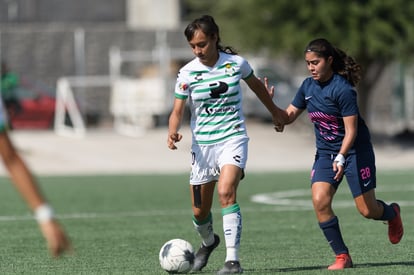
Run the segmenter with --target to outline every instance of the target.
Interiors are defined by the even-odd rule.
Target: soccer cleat
[[[192,270],[195,271],[201,271],[206,265],[208,261],[208,259],[212,251],[219,245],[220,241],[220,239],[218,235],[214,234],[214,243],[210,246],[205,246],[202,244],[198,251],[197,251],[195,255],[194,264]]]
[[[243,273],[243,269],[241,267],[239,262],[237,261],[226,261],[223,268],[217,272],[218,275],[227,274],[238,274]]]
[[[389,239],[392,244],[396,244],[399,243],[403,236],[404,231],[401,217],[400,212],[400,208],[398,204],[396,203],[392,203],[391,205],[396,213],[396,215],[392,220],[388,221],[388,233]]]
[[[339,270],[347,268],[352,268],[353,266],[352,260],[349,254],[343,253],[345,254],[340,254],[336,256],[336,258],[335,263],[334,263],[328,267],[328,270]]]

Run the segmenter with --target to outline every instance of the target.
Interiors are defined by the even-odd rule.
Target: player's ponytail
[[[334,61],[332,65],[334,71],[341,75],[345,78],[354,86],[358,84],[361,79],[361,66],[350,56],[345,53],[345,52],[338,48],[334,48],[337,58],[334,57]]]
[[[217,44],[216,46],[218,50],[226,53],[236,55],[237,53],[232,46],[224,46],[220,45],[221,41],[219,33],[219,28],[215,21],[213,17],[209,15],[204,15],[201,17],[196,19],[187,26],[184,32],[185,35],[187,39],[187,41],[190,41],[193,37],[196,30],[202,30],[205,35],[210,37],[215,36],[217,37]]]
[[[330,42],[323,38],[319,38],[314,40],[309,43],[304,52],[314,52],[320,56],[326,58],[332,56],[333,60],[332,65],[332,70],[345,78],[354,86],[358,84],[361,79],[361,67],[352,57],[348,55],[342,50],[338,48],[332,46]]]

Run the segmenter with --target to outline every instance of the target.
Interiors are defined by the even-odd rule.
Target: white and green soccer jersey
[[[239,136],[247,137],[244,118],[242,110],[242,94],[240,84],[241,79],[246,79],[252,75],[253,71],[248,62],[240,56],[220,52],[219,59],[214,67],[208,67],[204,65],[196,58],[184,66],[179,72],[175,88],[175,97],[179,99],[188,99],[191,113],[191,126],[193,137],[193,141],[201,145],[206,145],[219,143],[232,137]]]

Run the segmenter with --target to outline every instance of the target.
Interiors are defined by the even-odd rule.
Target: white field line
[[[175,210],[150,210],[131,212],[123,212],[101,213],[79,213],[61,214],[57,214],[56,217],[59,220],[82,219],[110,219],[121,218],[142,217],[185,216],[192,216],[191,209],[177,209]],[[250,208],[246,207],[241,209],[243,213],[272,212],[279,212],[304,210],[303,207],[298,207],[293,205],[288,207],[272,207]],[[33,216],[29,215],[11,215],[7,216],[0,216],[0,222],[6,222],[25,221],[34,220]],[[212,209],[212,213],[220,213],[222,209]]]
[[[273,212],[298,211],[309,211],[313,209],[310,196],[310,189],[298,189],[296,190],[289,190],[271,193],[264,193],[251,196],[251,201],[261,204],[268,205],[261,207],[241,207],[242,213]],[[152,217],[175,216],[192,216],[191,209],[177,209],[165,210],[150,210],[123,212],[79,213],[56,214],[58,220],[83,219],[107,219],[137,217]],[[414,191],[414,185],[408,184],[383,187],[375,189],[377,194],[392,192],[410,192]],[[9,222],[34,220],[33,216],[29,215],[22,215],[18,216],[11,215],[9,216],[0,216],[0,222]],[[333,204],[335,208],[342,208],[355,207],[353,199],[349,199],[343,200],[334,200]],[[414,206],[414,200],[408,201],[397,200],[400,206],[410,207]],[[351,194],[348,189],[343,188],[338,190],[338,194]],[[212,213],[220,213],[222,209],[213,209]],[[304,195],[310,199],[303,199]],[[379,194],[378,199],[382,199]],[[270,204],[274,207],[269,208]],[[300,200],[296,197],[302,197]]]
[[[311,191],[309,187],[309,189],[301,189],[282,191],[270,193],[263,193],[254,195],[251,197],[251,201],[262,204],[280,206],[295,206],[302,207],[302,209],[312,209],[311,195]],[[398,192],[410,192],[414,191],[414,185],[410,184],[403,185],[398,185],[382,187],[376,189],[377,198],[381,200],[381,193]],[[339,208],[354,207],[355,205],[353,200],[351,199],[342,200],[334,199],[333,204],[334,208]],[[414,206],[414,200],[406,201],[397,200],[397,203],[401,206]],[[337,194],[350,194],[349,188],[343,188],[338,190]],[[303,197],[308,197],[308,199],[303,199]]]

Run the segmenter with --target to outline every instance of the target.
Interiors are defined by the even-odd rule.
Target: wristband
[[[337,165],[340,166],[344,166],[345,162],[346,161],[344,156],[342,154],[338,154],[334,160],[336,163],[337,161]]]
[[[34,210],[34,215],[37,222],[40,223],[47,222],[53,219],[54,215],[53,210],[48,204],[43,204],[36,208],[35,212]]]

